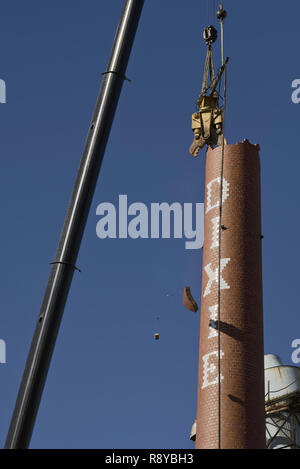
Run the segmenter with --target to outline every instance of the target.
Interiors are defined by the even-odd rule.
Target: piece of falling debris
[[[185,287],[184,289],[183,302],[184,306],[188,309],[193,312],[197,312],[198,310],[198,306],[191,293],[190,288],[191,287]]]
[[[159,333],[155,333],[154,336],[154,340],[159,340]]]

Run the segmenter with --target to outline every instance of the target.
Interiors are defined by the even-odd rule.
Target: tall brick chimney
[[[218,287],[219,273],[219,240],[220,194],[222,147],[207,150],[206,161],[205,229],[203,260],[199,367],[196,448],[247,449],[265,448],[264,385],[264,370],[262,284],[261,233],[260,173],[259,146],[246,141],[232,145],[225,145],[224,149],[220,278],[220,291]],[[220,322],[218,322],[218,304],[220,300]],[[219,341],[218,330],[220,330],[220,355],[218,351]],[[219,384],[219,359],[221,379]]]

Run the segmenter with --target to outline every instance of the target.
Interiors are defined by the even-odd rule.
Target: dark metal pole
[[[122,87],[130,54],[143,6],[145,0],[126,0],[114,42],[112,51],[107,70],[104,75],[76,180],[60,238],[55,260],[52,266],[45,293],[22,379],[5,445],[5,449],[23,449],[29,446],[34,425],[46,379],[60,324],[72,279],[78,253],[105,150]]]

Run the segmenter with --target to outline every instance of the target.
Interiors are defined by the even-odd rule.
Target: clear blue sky
[[[130,202],[204,202],[204,154],[196,160],[189,156],[188,149],[192,139],[190,120],[201,85],[205,53],[202,30],[206,23],[205,0],[146,0],[127,74],[133,83],[125,83],[77,263],[83,273],[75,273],[31,443],[31,448],[192,448],[188,433],[195,417],[198,358],[199,314],[190,313],[182,306],[182,289],[189,284],[196,299],[200,297],[202,251],[185,251],[184,240],[99,240],[96,236],[96,207],[101,202],[117,202],[119,194],[127,194]],[[57,243],[101,80],[101,73],[105,70],[123,2],[119,0],[54,1],[50,2],[12,0],[1,4],[0,55],[0,77],[7,83],[7,104],[0,104],[0,180],[2,224],[1,231],[1,297],[0,338],[7,342],[7,364],[0,365],[0,442],[3,446],[49,271],[49,263],[54,259]],[[246,138],[261,145],[262,179],[265,352],[279,354],[286,364],[291,364],[291,340],[300,337],[299,318],[299,179],[300,163],[298,142],[300,106],[291,102],[291,82],[300,76],[298,48],[300,4],[295,0],[275,4],[254,0],[250,3],[228,0],[223,2],[229,13],[225,33],[226,55],[230,56],[227,126],[227,137],[231,144]],[[160,342],[153,341],[154,332],[160,332]],[[216,47],[216,63],[220,55]]]

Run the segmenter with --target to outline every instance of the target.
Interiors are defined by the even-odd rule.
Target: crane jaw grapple
[[[218,103],[218,99],[215,97],[204,96],[201,102],[199,111],[192,115],[192,129],[194,133],[194,137],[193,142],[190,148],[190,154],[195,157],[198,155],[199,150],[203,148],[205,145],[212,146],[221,145],[223,141],[223,113],[221,109],[217,107]]]
[[[198,107],[198,111],[192,115],[192,129],[194,133],[194,137],[193,142],[190,148],[190,154],[195,157],[198,155],[200,149],[207,145],[212,147],[221,145],[226,142],[223,135],[224,127],[224,112],[219,106],[219,94],[217,90],[226,66],[229,59],[227,57],[216,77],[215,75],[212,54],[212,43],[216,41],[217,37],[217,32],[212,25],[204,29],[204,38],[208,47],[204,71],[201,94],[197,102]]]

